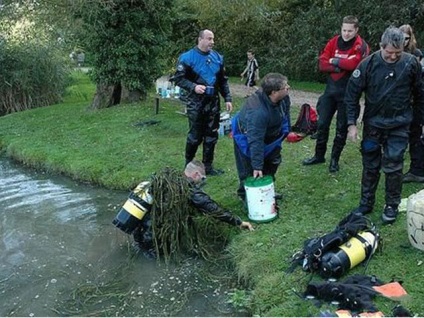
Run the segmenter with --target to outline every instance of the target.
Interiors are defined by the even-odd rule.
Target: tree
[[[86,42],[92,55],[93,65],[93,78],[97,86],[96,94],[91,105],[91,109],[105,108],[125,102],[136,102],[146,97],[148,90],[156,78],[160,75],[163,68],[171,22],[172,0],[143,0],[121,1],[97,0],[82,7],[81,16],[86,27],[90,30],[89,37]]]

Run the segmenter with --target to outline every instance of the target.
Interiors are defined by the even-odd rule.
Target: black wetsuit
[[[381,51],[377,51],[363,61],[353,73],[346,90],[344,102],[347,108],[348,125],[356,124],[359,113],[359,101],[362,92],[365,92],[365,106],[363,118],[363,138],[361,144],[362,162],[363,166],[361,198],[359,205],[372,208],[375,202],[375,195],[380,176],[380,168],[385,173],[386,205],[397,207],[401,201],[402,179],[402,173],[404,158],[404,154],[408,144],[409,129],[413,116],[414,108],[418,117],[423,123],[424,95],[424,87],[421,77],[421,66],[414,56],[404,52],[396,63],[386,63],[381,56]]]

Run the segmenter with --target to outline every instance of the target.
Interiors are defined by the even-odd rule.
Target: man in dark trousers
[[[341,35],[337,35],[329,40],[319,58],[319,70],[329,74],[325,91],[320,97],[317,103],[318,121],[315,152],[314,156],[303,161],[303,165],[310,165],[324,163],[331,122],[334,115],[337,111],[336,132],[333,143],[329,171],[332,173],[339,171],[339,159],[342,151],[346,143],[347,131],[346,110],[343,104],[343,100],[346,88],[350,75],[364,57],[369,54],[369,48],[367,44],[358,34],[358,19],[353,16],[347,16],[343,18],[341,30]]]
[[[203,157],[202,161],[205,166],[207,175],[218,175],[224,172],[218,169],[214,169],[213,164],[215,146],[218,140],[218,133],[220,117],[220,98],[218,92],[224,98],[227,111],[232,112],[232,97],[230,93],[227,76],[225,74],[223,56],[213,50],[214,42],[214,35],[212,31],[208,30],[202,30],[199,34],[197,46],[182,54],[179,58],[176,72],[173,77],[174,83],[188,92],[186,108],[189,124],[189,130],[186,142],[185,155],[185,165],[195,157],[199,145],[203,143]]]
[[[244,201],[246,197],[244,182],[247,177],[252,176],[256,178],[266,175],[270,175],[274,177],[281,162],[281,143],[290,131],[290,103],[288,78],[278,73],[269,73],[262,80],[261,88],[248,98],[239,113],[233,118],[232,127],[236,165],[240,182],[237,192],[238,196]],[[276,195],[276,199],[280,199],[282,195]]]
[[[361,188],[361,197],[359,206],[352,213],[362,214],[371,213],[375,202],[375,196],[380,176],[380,169],[385,173],[385,205],[382,216],[383,223],[391,223],[395,221],[398,214],[398,209],[401,199],[404,155],[407,148],[410,126],[414,115],[419,116],[420,123],[424,123],[424,85],[421,79],[421,66],[417,59],[412,55],[403,51],[404,47],[404,35],[399,28],[390,27],[386,29],[381,38],[380,50],[365,59],[352,74],[345,95],[345,103],[348,113],[348,138],[353,141],[357,141],[357,130],[356,123],[359,111],[359,102],[362,92],[365,92],[365,108],[363,118],[363,138],[361,144],[362,162],[363,166]]]

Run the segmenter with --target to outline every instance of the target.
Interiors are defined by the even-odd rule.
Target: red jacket
[[[329,40],[323,51],[319,57],[319,70],[322,72],[330,73],[331,78],[335,81],[339,80],[345,76],[349,76],[358,65],[362,59],[369,55],[369,47],[365,41],[357,34],[353,46],[349,49],[344,51],[339,49],[337,45],[340,35],[338,35]],[[333,63],[329,62],[330,58],[334,59]]]

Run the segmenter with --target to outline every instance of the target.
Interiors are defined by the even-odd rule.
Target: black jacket
[[[263,170],[264,154],[264,147],[280,137],[283,125],[287,126],[287,130],[289,130],[290,124],[290,97],[287,95],[282,101],[277,104],[272,103],[268,96],[261,90],[259,90],[248,99],[240,111],[238,122],[241,132],[247,135],[249,147],[251,155],[251,164],[253,169],[258,170]]]
[[[420,122],[424,123],[424,85],[421,79],[421,66],[414,55],[403,52],[399,60],[394,63],[388,63],[384,61],[381,55],[381,51],[377,51],[361,62],[350,78],[346,91],[344,101],[347,109],[348,117],[348,125],[356,124],[359,113],[359,102],[362,92],[365,92],[365,106],[363,122],[378,128],[393,128],[411,124],[414,107],[417,111],[416,115],[420,117]]]

